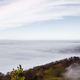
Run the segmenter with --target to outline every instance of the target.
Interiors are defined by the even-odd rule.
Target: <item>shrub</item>
[[[17,67],[16,71],[14,68],[13,71],[11,73],[11,80],[24,80],[25,78],[23,75],[23,69],[21,65],[18,66],[20,67]]]

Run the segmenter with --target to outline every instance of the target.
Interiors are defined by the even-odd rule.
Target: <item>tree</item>
[[[13,69],[13,71],[11,73],[11,80],[24,80],[25,78],[23,75],[23,69],[21,65],[20,64],[18,68],[17,66],[17,70]]]

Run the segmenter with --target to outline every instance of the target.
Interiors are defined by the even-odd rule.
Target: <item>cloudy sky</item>
[[[80,40],[80,0],[0,0],[0,37],[1,41],[2,39],[19,40]]]

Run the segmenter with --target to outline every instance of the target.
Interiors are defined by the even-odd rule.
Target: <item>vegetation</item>
[[[11,73],[11,80],[24,80],[25,78],[23,75],[23,69],[20,64],[18,68],[17,66],[17,70],[13,69],[13,71]]]
[[[67,58],[59,61],[54,62],[44,65],[35,67],[32,69],[27,70],[23,71],[23,69],[20,64],[19,67],[17,67],[16,71],[14,68],[12,72],[9,72],[5,75],[1,73],[0,74],[0,80],[64,80],[63,76],[62,75],[65,71],[65,69],[69,66],[74,63],[76,63],[80,64],[80,58],[78,57],[72,57],[68,59]]]

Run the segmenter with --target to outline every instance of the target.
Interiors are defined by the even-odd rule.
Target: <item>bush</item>
[[[21,65],[20,64],[18,68],[17,66],[17,70],[13,69],[13,71],[11,73],[11,80],[24,80],[25,78],[23,75],[23,69]]]

